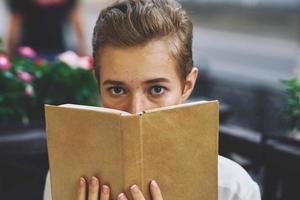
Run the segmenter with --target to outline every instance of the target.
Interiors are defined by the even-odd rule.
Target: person
[[[117,109],[133,113],[141,112],[148,109],[179,104],[186,100],[190,95],[194,87],[199,70],[193,66],[192,53],[192,23],[183,9],[175,1],[167,0],[122,0],[108,7],[101,12],[94,28],[93,41],[93,50],[95,75],[99,85],[102,103],[104,107]],[[218,199],[223,200],[257,200],[261,198],[258,186],[243,168],[236,163],[219,155],[218,160]],[[101,183],[101,177],[90,177],[87,179],[79,178],[78,191],[78,200],[93,199],[109,200],[110,188],[106,185]],[[153,200],[163,200],[163,194],[159,188],[159,184],[154,180],[149,183],[150,192]],[[137,185],[129,187],[133,200],[145,200],[144,196]],[[44,200],[51,200],[49,173],[48,175],[45,190]],[[131,198],[122,193],[118,195],[118,200],[125,200]]]
[[[85,41],[81,22],[79,6],[77,0],[7,0],[7,3],[10,9],[9,20],[9,28],[7,40],[7,46],[8,54],[11,56],[16,55],[18,46],[28,46],[37,51],[40,57],[50,60],[53,60],[57,54],[61,53],[66,50],[66,43],[64,40],[63,29],[65,22],[70,22],[75,32],[77,38],[79,53],[81,55],[86,55]]]

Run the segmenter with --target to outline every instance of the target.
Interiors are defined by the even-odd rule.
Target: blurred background
[[[300,0],[179,0],[188,12],[194,24],[194,41],[193,45],[194,63],[201,70],[191,101],[202,99],[220,99],[220,154],[230,158],[241,164],[258,183],[264,200],[292,200],[300,199],[299,185],[300,181],[300,84],[298,79],[300,75]],[[100,10],[111,1],[105,0],[95,0],[69,1],[67,5],[62,5],[63,0],[35,0],[39,5],[39,11],[35,6],[28,7],[32,14],[14,15],[23,12],[24,5],[19,5],[17,0],[0,1],[0,36],[2,40],[0,48],[0,188],[0,199],[42,199],[45,178],[48,168],[48,163],[42,112],[44,103],[55,104],[70,103],[98,105],[97,88],[90,74],[91,65],[91,44],[92,30]],[[26,21],[27,29],[19,24],[21,20]],[[38,28],[32,28],[32,23],[36,23]],[[41,40],[35,35],[43,35]],[[43,17],[36,17],[43,12]]]

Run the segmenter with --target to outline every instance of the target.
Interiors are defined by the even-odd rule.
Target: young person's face
[[[133,113],[141,112],[148,109],[179,104],[188,98],[192,91],[196,80],[198,71],[195,67],[187,77],[186,81],[182,81],[178,72],[174,58],[169,55],[168,46],[163,40],[159,40],[148,43],[144,46],[139,46],[127,48],[121,48],[109,46],[103,48],[100,57],[100,87],[101,101],[104,107],[117,109]]]

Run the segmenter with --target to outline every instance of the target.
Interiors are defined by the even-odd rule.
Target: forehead
[[[109,46],[104,47],[101,51],[99,57],[100,55],[99,65],[100,63],[100,77],[101,83],[107,79],[116,80],[126,82],[139,81],[143,81],[147,79],[159,78],[176,79],[180,78],[177,72],[176,62],[174,58],[170,55],[168,44],[163,40],[156,40],[148,43],[144,45],[125,48]]]

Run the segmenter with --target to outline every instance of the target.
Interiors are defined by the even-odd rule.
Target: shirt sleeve
[[[249,187],[249,191],[248,194],[243,200],[261,200],[261,196],[259,187],[258,187],[257,183],[253,182],[253,183],[252,187]]]
[[[51,192],[50,181],[50,175],[49,170],[46,177],[46,180],[44,189],[44,193],[43,200],[52,200]]]
[[[219,156],[218,159],[218,199],[221,200],[261,200],[260,191],[258,185],[241,166],[229,159]]]

